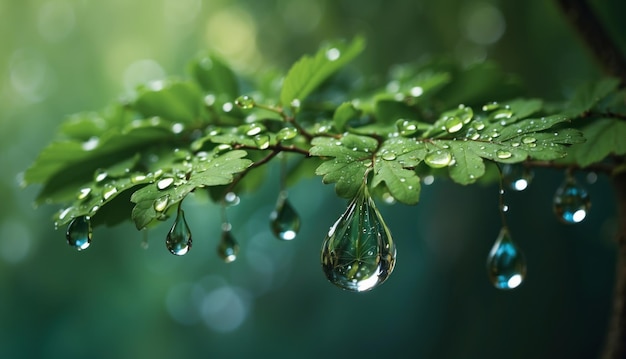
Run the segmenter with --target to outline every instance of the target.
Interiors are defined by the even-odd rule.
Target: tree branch
[[[577,32],[607,74],[613,76],[618,77],[621,81],[620,87],[626,86],[626,59],[622,52],[611,38],[593,10],[589,5],[586,0],[556,0],[562,11],[573,27]]]

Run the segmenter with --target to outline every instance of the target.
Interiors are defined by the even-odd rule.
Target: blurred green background
[[[316,358],[320,357],[507,358],[593,358],[600,349],[607,324],[614,271],[614,204],[606,178],[600,176],[594,184],[579,176],[590,192],[594,207],[585,222],[574,227],[558,224],[551,212],[552,195],[564,176],[557,170],[538,171],[529,190],[508,195],[511,234],[525,252],[528,263],[527,281],[516,291],[500,292],[489,285],[485,271],[485,258],[498,233],[497,187],[463,187],[442,181],[424,187],[419,206],[380,206],[398,246],[398,261],[394,274],[381,288],[362,294],[343,292],[327,282],[318,263],[323,236],[347,204],[316,177],[293,186],[290,198],[304,220],[300,236],[294,242],[279,242],[271,237],[267,221],[279,190],[272,180],[257,193],[248,195],[228,212],[242,249],[238,260],[227,266],[214,255],[219,235],[219,207],[209,203],[186,201],[186,217],[194,233],[194,249],[182,259],[169,254],[163,244],[168,224],[149,232],[147,249],[131,224],[95,230],[93,246],[80,254],[65,244],[64,230],[54,230],[50,217],[57,208],[32,206],[38,188],[19,188],[20,175],[50,140],[64,117],[75,112],[98,109],[121,96],[130,95],[137,84],[171,75],[184,76],[186,62],[201,50],[215,51],[243,73],[254,73],[270,67],[286,68],[302,54],[313,52],[323,40],[364,34],[369,47],[356,63],[363,71],[384,76],[392,64],[415,61],[431,55],[446,55],[466,64],[492,59],[507,71],[519,74],[531,95],[557,100],[571,93],[574,85],[601,76],[591,58],[550,0],[511,1],[305,0],[108,0],[0,0],[0,195],[4,205],[0,207],[0,358]],[[624,2],[597,0],[594,4],[623,49],[625,44]]]

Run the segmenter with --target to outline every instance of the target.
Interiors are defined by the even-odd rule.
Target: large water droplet
[[[272,231],[277,238],[283,240],[291,240],[295,238],[300,228],[301,221],[297,213],[287,198],[287,194],[283,191],[279,195],[276,206],[270,215],[270,226]]]
[[[92,191],[93,190],[89,187],[85,187],[85,188],[80,189],[78,195],[77,194],[77,199],[81,200],[85,199],[89,197]]]
[[[396,126],[398,130],[400,135],[405,136],[410,136],[416,133],[418,129],[418,124],[416,123],[418,122],[401,119],[397,121],[396,122]]]
[[[584,220],[591,206],[590,198],[585,188],[578,184],[573,177],[568,177],[564,182],[557,190],[554,197],[553,206],[554,211],[558,219],[564,223],[569,224],[579,223]]]
[[[523,254],[513,241],[507,228],[503,227],[491,250],[487,259],[487,269],[489,278],[491,282],[497,289],[508,290],[518,287],[524,280],[526,273],[526,262]]]
[[[251,109],[255,106],[255,102],[253,98],[249,96],[245,95],[241,96],[239,96],[235,101],[236,105],[243,109]]]
[[[323,270],[329,281],[341,288],[352,291],[360,292],[372,289],[384,282],[393,270],[396,258],[396,248],[388,228],[368,192],[366,185],[364,184],[357,195],[349,204],[346,210],[330,229],[322,245],[321,259]]]
[[[184,213],[183,209],[179,209],[177,216],[166,238],[166,247],[172,254],[181,256],[187,253],[190,249],[192,245],[192,238],[190,229],[185,219]]]
[[[164,190],[171,186],[173,184],[174,180],[174,178],[170,177],[164,177],[158,181],[156,185],[159,190]]]
[[[230,263],[236,260],[239,250],[239,245],[232,235],[230,230],[223,229],[221,239],[217,248],[217,252],[220,258],[223,259],[226,263]],[[228,224],[228,229],[231,226]]]
[[[108,173],[104,170],[103,169],[99,169],[95,171],[94,176],[94,180],[97,182],[101,182],[108,177]]]
[[[295,128],[289,127],[285,127],[280,130],[276,135],[276,140],[279,141],[289,140],[295,138],[298,133],[298,132]]]
[[[522,191],[526,189],[530,184],[534,176],[531,169],[520,165],[505,164],[502,169],[503,179],[506,186],[512,190],[517,191]]]
[[[80,216],[73,219],[68,226],[66,234],[66,237],[69,245],[81,251],[89,247],[91,243],[92,233],[92,228],[89,216]]]
[[[452,156],[449,151],[441,150],[438,150],[431,152],[425,157],[424,162],[428,165],[433,168],[442,168],[448,166],[452,161]]]
[[[166,195],[159,198],[154,201],[153,206],[154,210],[159,213],[165,211],[169,203],[169,201],[170,196]]]
[[[462,129],[463,125],[462,119],[456,116],[451,116],[446,119],[444,123],[445,128],[448,133],[453,133],[457,132]]]
[[[114,184],[105,184],[103,188],[102,193],[103,200],[107,200],[114,196],[118,191]]]

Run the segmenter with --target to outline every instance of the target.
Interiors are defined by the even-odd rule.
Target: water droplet
[[[496,102],[495,101],[487,104],[483,105],[482,110],[485,111],[492,111],[497,109],[501,106]]]
[[[233,110],[233,104],[231,102],[227,102],[222,105],[222,110],[227,113]]]
[[[97,182],[101,182],[105,180],[108,176],[108,174],[105,170],[101,169],[99,169],[95,171],[94,176],[94,180]]]
[[[418,122],[401,119],[397,121],[396,122],[396,126],[401,136],[410,136],[416,133],[418,129],[417,123]]]
[[[522,191],[526,189],[530,184],[534,176],[532,170],[521,165],[517,165],[505,164],[502,169],[503,179],[506,186],[512,190],[517,191]]]
[[[288,200],[286,192],[281,192],[279,195],[276,206],[270,215],[270,227],[275,236],[279,239],[284,240],[293,240],[296,236],[300,228],[301,221],[297,213]]]
[[[492,113],[493,120],[508,119],[512,117],[513,113],[510,109],[504,108],[500,108],[502,109],[498,109]]]
[[[361,292],[375,288],[386,280],[393,270],[396,258],[396,248],[388,228],[368,192],[366,185],[364,184],[357,195],[349,204],[346,210],[330,229],[322,245],[321,261],[324,273],[330,282],[341,288],[352,291]]]
[[[159,190],[164,190],[171,186],[173,184],[174,180],[174,178],[170,177],[164,177],[158,181],[156,185]]]
[[[79,190],[79,192],[77,196],[77,199],[81,200],[85,199],[91,195],[92,190],[90,187],[86,187]]]
[[[179,206],[179,209],[174,223],[166,237],[166,247],[172,254],[181,256],[187,253],[190,249],[192,245],[192,238],[190,229],[185,219],[184,212]]]
[[[293,99],[290,104],[292,108],[297,109],[299,109],[301,106],[301,101],[298,99]]]
[[[396,159],[397,157],[395,153],[392,152],[388,152],[382,155],[382,159],[383,159],[387,161],[392,161]]]
[[[279,141],[289,140],[295,138],[298,133],[298,131],[294,128],[290,127],[286,127],[279,130],[279,131],[276,135],[276,140]]]
[[[536,138],[528,136],[522,138],[522,143],[525,144],[529,144],[534,143],[536,142]]]
[[[341,53],[339,49],[335,48],[331,48],[327,50],[325,54],[327,59],[330,61],[334,61],[338,60],[341,55]]]
[[[118,191],[117,187],[116,187],[112,184],[107,183],[107,184],[104,185],[102,193],[102,196],[105,201],[109,199],[115,195]]]
[[[239,127],[239,131],[243,133],[248,136],[255,136],[266,130],[264,126],[257,123],[253,123],[249,124],[243,125]]]
[[[243,109],[251,109],[255,106],[255,102],[253,98],[249,96],[245,95],[241,96],[239,96],[235,101],[236,105]]]
[[[479,131],[483,130],[485,127],[486,126],[484,122],[482,121],[475,121],[471,123],[473,127],[474,128]]]
[[[236,260],[239,250],[239,245],[232,235],[230,230],[223,229],[221,239],[217,247],[217,252],[220,258],[224,260],[226,263],[230,263]],[[226,226],[230,229],[230,223]]]
[[[240,202],[240,198],[236,193],[232,192],[229,192],[225,194],[224,199],[224,203],[229,206],[235,206],[239,204]]]
[[[422,87],[418,86],[417,86],[410,88],[410,95],[413,97],[418,97],[422,95],[424,91]]]
[[[453,133],[457,132],[462,129],[463,125],[462,119],[456,116],[450,116],[445,120],[444,124],[445,128],[448,133]]]
[[[172,123],[171,129],[172,133],[176,134],[180,134],[184,129],[184,124],[180,123],[174,123],[173,125]]]
[[[254,140],[259,149],[262,150],[267,149],[270,145],[270,137],[267,135],[258,135],[256,136],[255,136]]]
[[[512,153],[508,151],[504,150],[499,150],[496,152],[496,156],[500,159],[507,159],[512,157]]]
[[[92,235],[92,228],[89,216],[80,216],[73,219],[68,226],[66,234],[67,241],[69,245],[75,248],[80,251],[84,250],[90,246]]]
[[[524,280],[526,273],[526,262],[523,254],[513,241],[507,228],[503,227],[491,250],[487,259],[487,269],[489,278],[491,282],[497,289],[508,290],[518,287]]]
[[[131,177],[131,183],[138,183],[143,181],[146,180],[147,177],[145,175],[141,174],[136,174],[132,176]]]
[[[428,153],[424,160],[426,164],[433,168],[442,168],[450,165],[452,161],[452,156],[450,152],[441,150],[439,150]]]
[[[590,198],[585,188],[578,184],[574,178],[570,176],[564,182],[557,190],[554,197],[553,205],[553,209],[558,219],[564,223],[569,224],[579,223],[584,220],[591,206]]]
[[[154,201],[153,206],[154,210],[158,213],[165,211],[169,203],[170,195],[166,195],[159,198]]]
[[[91,137],[90,139],[82,143],[82,147],[84,151],[90,151],[95,149],[99,144],[99,138],[97,137]]]

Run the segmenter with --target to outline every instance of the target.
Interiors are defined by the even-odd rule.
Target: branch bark
[[[586,0],[556,0],[567,19],[592,53],[592,54],[608,75],[615,76],[621,80],[621,88],[626,84],[626,59],[616,44],[611,38],[602,23],[589,5]]]

